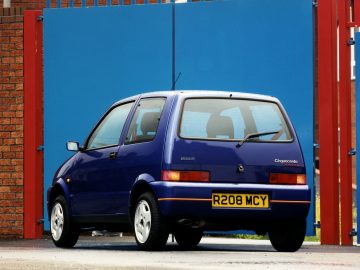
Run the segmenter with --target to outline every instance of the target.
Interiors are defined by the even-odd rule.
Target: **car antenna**
[[[181,75],[181,72],[179,72],[177,77],[174,82],[171,89],[174,90],[175,90],[175,87],[178,80]]]

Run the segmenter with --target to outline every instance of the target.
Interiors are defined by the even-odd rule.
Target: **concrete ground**
[[[138,250],[133,237],[81,237],[74,249],[60,249],[55,247],[50,239],[30,240],[0,241],[0,270],[24,269],[28,270],[69,269],[103,269],[107,270],[118,269],[144,270],[161,269],[197,269],[201,270],[224,269],[275,269],[279,270],[286,269],[302,269],[306,270],[313,269],[360,269],[360,247],[356,246],[350,247],[324,246],[314,243],[306,242],[298,252],[292,253],[279,253],[272,248],[269,241],[261,240],[247,240],[227,238],[216,238],[208,237],[204,238],[197,249],[193,251],[181,251],[177,245],[169,240],[166,250],[157,252],[146,252]]]

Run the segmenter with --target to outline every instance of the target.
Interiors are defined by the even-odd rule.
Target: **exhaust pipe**
[[[202,220],[198,220],[194,221],[190,219],[179,219],[177,222],[178,225],[185,227],[189,227],[195,229],[201,228],[205,226],[206,222]]]
[[[180,224],[180,225],[189,227],[192,226],[193,223],[192,220],[188,219],[180,219],[179,221],[178,219],[178,224]]]

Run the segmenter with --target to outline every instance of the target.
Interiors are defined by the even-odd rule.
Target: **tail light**
[[[306,175],[304,174],[291,174],[275,173],[271,173],[269,177],[269,180],[270,184],[286,184],[301,185],[305,185],[306,183]]]
[[[209,182],[210,178],[210,173],[206,171],[162,171],[162,180],[164,181],[187,182]]]

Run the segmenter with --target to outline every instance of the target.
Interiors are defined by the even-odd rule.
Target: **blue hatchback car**
[[[134,231],[136,242],[142,250],[156,250],[164,247],[171,232],[181,247],[187,249],[194,248],[200,241],[204,231],[251,230],[260,235],[268,234],[273,247],[279,251],[296,251],[302,246],[306,229],[306,219],[310,204],[310,189],[306,182],[305,165],[300,145],[294,129],[280,102],[275,98],[267,96],[232,92],[202,91],[169,91],[142,94],[116,102],[104,115],[91,132],[83,146],[76,142],[67,142],[67,149],[76,153],[59,168],[47,193],[47,201],[52,239],[57,247],[71,247],[76,244],[80,232],[85,230]]]

